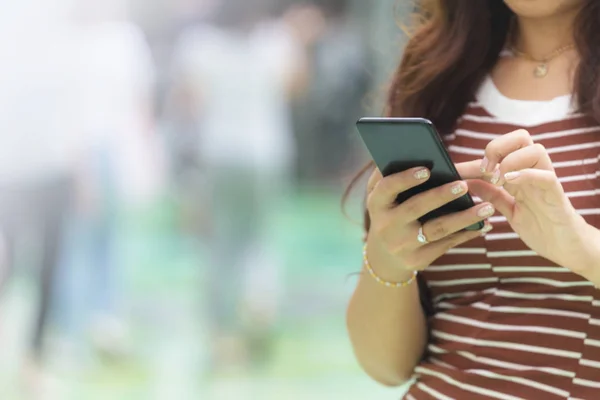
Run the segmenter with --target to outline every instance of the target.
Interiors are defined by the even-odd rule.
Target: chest
[[[589,222],[600,228],[600,209],[600,126],[589,118],[575,115],[571,118],[526,128],[535,142],[544,146],[552,159],[556,174],[572,204]],[[454,134],[450,136],[447,142],[448,150],[453,161],[457,163],[483,158],[485,149],[489,142],[505,134],[525,127],[516,125],[499,122],[482,108],[471,107],[470,112],[461,119],[457,125]],[[497,222],[504,221],[496,218]]]
[[[507,287],[526,285],[533,289],[539,284],[540,290],[576,290],[590,285],[565,268],[539,256],[523,243],[502,215],[496,214],[490,220],[496,229],[484,238],[479,238],[450,251],[435,262],[424,274],[434,299],[459,293],[473,291],[481,293],[503,286]],[[557,175],[574,207],[591,224],[600,228],[600,126],[583,116],[527,128],[535,142],[544,145],[551,157]],[[488,142],[504,134],[523,127],[499,123],[483,109],[472,107],[469,114],[460,120],[454,133],[447,138],[447,148],[454,162],[458,163],[482,158]]]

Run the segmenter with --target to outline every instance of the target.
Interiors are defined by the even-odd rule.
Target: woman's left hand
[[[593,253],[600,244],[593,241],[599,241],[600,231],[590,225],[578,214],[565,193],[554,170],[550,156],[542,145],[534,143],[528,132],[524,130],[519,130],[500,137],[489,143],[485,151],[485,157],[482,161],[481,170],[486,182],[482,181],[470,183],[470,189],[485,201],[491,202],[507,219],[513,230],[519,235],[526,245],[541,256],[580,274],[585,274],[595,261]]]

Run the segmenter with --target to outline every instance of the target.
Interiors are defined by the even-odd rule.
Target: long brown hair
[[[451,133],[458,119],[474,96],[481,83],[497,62],[508,38],[514,14],[502,0],[420,0],[412,23],[409,27],[409,41],[405,48],[401,62],[393,77],[387,99],[386,116],[401,117],[423,117],[431,120],[442,134]],[[600,123],[600,0],[583,0],[583,5],[575,24],[575,42],[580,58],[573,86],[580,110]],[[344,196],[345,201],[360,178],[374,166],[370,163],[351,182]],[[365,213],[365,229],[370,229],[369,215]]]

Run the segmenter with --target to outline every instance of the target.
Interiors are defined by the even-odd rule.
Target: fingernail
[[[478,216],[481,218],[487,218],[493,215],[494,215],[495,211],[494,207],[491,205],[487,205],[483,207],[478,211]]]
[[[491,179],[491,183],[495,185],[498,184],[499,180],[500,180],[500,176],[501,174],[500,169],[497,169],[494,173]]]
[[[425,169],[421,169],[417,171],[414,174],[415,179],[419,180],[423,180],[429,178],[430,174],[429,170]]]
[[[460,183],[458,184],[454,184],[456,185],[452,186],[451,191],[453,195],[458,195],[464,192],[465,190],[464,185]]]
[[[488,157],[484,157],[481,164],[480,169],[482,173],[485,173],[489,164],[489,160],[486,158]]]
[[[514,180],[518,178],[521,174],[519,171],[512,171],[514,172],[509,172],[504,175],[505,179],[508,181]]]
[[[489,223],[486,223],[486,224],[482,230],[480,231],[482,236],[486,236],[485,235],[493,230],[493,226]]]

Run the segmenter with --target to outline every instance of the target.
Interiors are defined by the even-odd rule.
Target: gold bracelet
[[[367,251],[367,245],[365,244],[363,251],[363,262],[365,267],[373,279],[379,283],[387,287],[396,288],[406,287],[412,284],[416,280],[418,273],[417,271],[413,271],[413,276],[409,280],[402,282],[392,282],[386,281],[379,277],[375,272],[371,266],[368,260]]]

